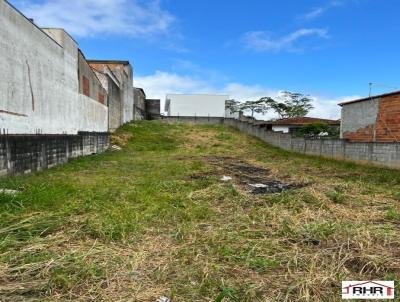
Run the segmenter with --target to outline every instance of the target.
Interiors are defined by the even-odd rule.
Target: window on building
[[[105,104],[105,95],[101,93],[98,94],[98,99],[100,103]]]
[[[89,97],[90,97],[90,83],[88,78],[84,76],[82,76],[83,92],[83,94]]]

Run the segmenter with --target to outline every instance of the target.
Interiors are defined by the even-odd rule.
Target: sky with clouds
[[[135,86],[144,88],[148,97],[165,99],[165,93],[216,93],[227,94],[240,101],[252,100],[265,96],[276,96],[282,89],[313,96],[315,109],[309,115],[318,117],[337,118],[341,115],[337,102],[368,95],[369,82],[380,83],[372,88],[375,94],[400,88],[400,81],[397,76],[400,65],[397,46],[400,27],[398,16],[400,5],[399,0],[279,0],[125,0],[8,0],[41,27],[62,27],[75,37],[88,59],[119,59],[128,60],[133,64]],[[271,112],[266,118],[273,117]]]

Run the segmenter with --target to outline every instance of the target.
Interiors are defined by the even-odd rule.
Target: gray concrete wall
[[[23,16],[5,1],[0,1],[0,129],[11,134],[33,134],[37,133],[56,134],[76,134],[80,131],[87,131],[106,132],[108,124],[107,119],[107,107],[89,98],[80,96],[78,92],[79,87],[77,74],[78,66],[78,49],[75,41],[62,30],[47,30],[47,34]]]
[[[183,122],[187,123],[206,124],[212,124],[210,125],[217,124],[223,124],[224,122],[224,118],[218,117],[166,117],[162,116],[161,119],[169,123]]]
[[[374,163],[390,167],[400,168],[400,143],[359,142],[351,142],[339,139],[309,139],[294,137],[291,134],[278,132],[268,131],[252,122],[242,121],[235,119],[214,118],[200,117],[164,117],[163,119],[168,122],[185,122],[201,124],[223,124],[233,127],[246,134],[257,137],[265,142],[283,149],[300,153],[338,159],[346,159],[350,160]]]
[[[93,70],[99,79],[106,91],[107,95],[108,117],[108,123],[109,131],[113,132],[122,125],[122,108],[121,91],[119,87],[119,83],[113,75],[111,71],[108,69],[105,70],[107,73],[100,72],[94,69]]]
[[[94,69],[100,72],[107,74],[114,79],[121,91],[120,96],[121,96],[122,108],[121,116],[122,124],[132,121],[134,117],[133,110],[134,112],[134,99],[133,76],[133,69],[129,62],[127,61],[92,60],[88,60],[89,65]]]
[[[69,159],[92,154],[103,152],[109,147],[109,135],[106,133],[80,133],[76,135],[0,135],[0,176],[14,175],[19,174],[25,174],[46,169],[67,162]]]
[[[134,118],[133,113],[134,103],[134,99],[133,76],[133,70],[130,64],[123,67],[122,78],[123,78],[122,82],[122,86],[123,94],[122,92],[123,104],[123,123],[131,122]]]
[[[110,79],[108,81],[108,94],[109,122],[109,129],[112,133],[113,132],[122,125],[122,112],[123,108],[122,107],[121,92],[119,88],[116,84],[115,82]]]
[[[145,105],[146,96],[142,89],[136,88],[134,88],[134,120],[142,120],[146,118],[146,103]]]
[[[374,128],[378,117],[379,110],[380,98],[375,98],[368,101],[358,102],[347,104],[342,106],[341,113],[341,120],[340,137],[344,138],[346,133],[354,133],[363,129],[370,127]],[[371,139],[374,140],[374,138]]]

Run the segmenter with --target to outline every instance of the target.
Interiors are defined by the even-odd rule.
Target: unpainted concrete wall
[[[28,20],[5,1],[0,1],[0,129],[11,134],[33,134],[37,133],[52,134],[76,134],[80,131],[92,131],[107,132],[107,107],[88,98],[83,98],[78,94],[79,89],[77,72],[78,68],[78,49],[75,41],[62,30],[53,30],[52,38]]]
[[[46,169],[66,162],[71,158],[103,152],[109,147],[109,135],[106,133],[82,133],[75,135],[0,135],[0,176],[20,174],[25,174]]]
[[[122,82],[122,88],[123,94],[122,92],[123,104],[123,123],[131,122],[134,118],[133,114],[134,100],[133,76],[133,70],[131,66],[129,65],[125,65],[127,66],[123,66],[123,70],[121,70],[123,79]]]
[[[94,61],[88,60],[90,66],[94,69],[104,73],[107,73],[106,69],[112,72],[119,84],[121,91],[120,95],[122,103],[122,112],[121,114],[122,124],[132,121],[134,118],[134,99],[133,76],[133,68],[128,62],[124,63],[116,61]]]
[[[121,92],[119,86],[119,82],[115,78],[112,73],[108,72],[106,74],[93,69],[106,91],[107,93],[108,119],[108,123],[109,131],[113,132],[122,125],[122,107]]]
[[[162,116],[161,119],[169,123],[174,123],[178,122],[191,123],[208,125],[223,124],[224,122],[224,118],[220,117],[196,117],[192,116],[188,117],[180,117]]]
[[[376,133],[376,123],[378,116],[379,110],[380,98],[376,98],[368,101],[362,102],[351,103],[342,107],[341,114],[341,138],[347,139],[356,138],[358,137],[358,140],[371,141],[375,141]]]
[[[121,96],[121,92],[119,88],[114,81],[112,81],[109,77],[108,79],[108,98],[109,102],[108,106],[109,114],[109,129],[112,133],[113,132],[123,124],[122,117],[122,109],[123,111]]]
[[[142,120],[146,118],[146,106],[145,102],[146,100],[146,96],[142,89],[136,88],[134,88],[134,120]]]
[[[393,93],[357,102],[345,104],[342,107],[342,120],[341,137],[352,141],[365,142],[400,142],[400,93]]]

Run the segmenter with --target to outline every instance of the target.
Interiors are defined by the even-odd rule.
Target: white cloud
[[[356,95],[353,96],[348,96],[332,98],[328,98],[319,96],[312,96],[314,109],[310,110],[309,116],[316,117],[331,119],[340,119],[340,108],[338,105],[339,103],[356,99],[360,98],[360,96]]]
[[[342,2],[340,1],[331,1],[320,7],[315,7],[305,14],[300,17],[303,19],[310,20],[321,16],[326,12],[332,8],[342,5]]]
[[[156,71],[153,75],[143,76],[136,76],[134,85],[137,87],[142,87],[145,91],[148,98],[156,98],[161,99],[161,108],[163,109],[166,94],[171,93],[193,93],[228,94],[230,97],[240,101],[255,100],[266,96],[277,97],[281,90],[279,89],[273,89],[259,85],[247,85],[233,82],[227,83],[221,87],[217,87],[206,80],[200,79],[185,75],[181,75],[174,73],[170,73],[162,71]],[[316,117],[334,119],[340,118],[340,108],[337,104],[343,101],[359,98],[358,96],[354,96],[337,98],[331,98],[312,95],[314,109],[310,112],[309,116]],[[277,117],[275,113],[271,111],[264,116],[257,115],[257,119],[268,119]]]
[[[326,39],[329,38],[327,29],[319,28],[302,28],[286,35],[278,38],[273,38],[271,33],[263,31],[253,31],[245,33],[242,37],[242,40],[247,48],[251,50],[258,51],[269,51],[273,52],[288,51],[294,51],[300,49],[296,44],[302,39],[309,37],[314,37]]]
[[[153,75],[145,76],[136,76],[134,82],[135,87],[143,87],[148,97],[155,98],[165,99],[165,95],[169,93],[191,93],[195,92],[202,93],[211,92],[209,91],[215,92],[216,90],[211,87],[206,81],[188,76],[179,75],[174,73],[170,73],[162,71],[156,71]]]
[[[83,37],[100,35],[105,34],[116,34],[129,35],[135,37],[147,38],[155,35],[168,33],[169,30],[175,19],[171,14],[160,7],[159,1],[155,0],[148,1],[134,0],[43,0],[38,3],[34,3],[23,0],[16,0],[12,2],[29,18],[33,18],[38,25],[42,27],[60,27],[65,29],[72,35]]]

